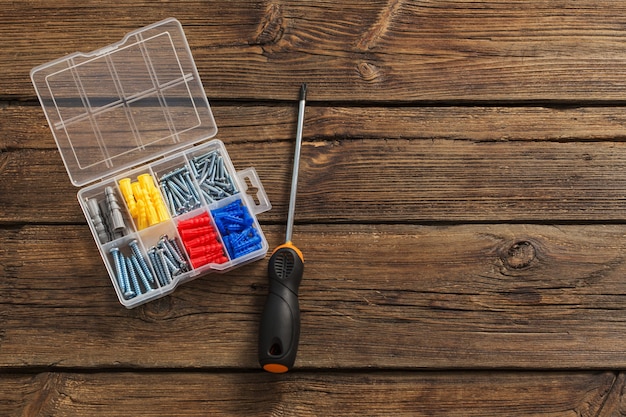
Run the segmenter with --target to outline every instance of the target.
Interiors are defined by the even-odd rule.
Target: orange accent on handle
[[[269,372],[274,373],[285,373],[289,370],[286,366],[279,364],[267,364],[263,366],[263,369]]]
[[[276,247],[272,253],[273,254],[282,248],[289,248],[294,250],[298,255],[300,259],[304,262],[304,258],[302,252],[290,241],[288,241],[283,244]]]

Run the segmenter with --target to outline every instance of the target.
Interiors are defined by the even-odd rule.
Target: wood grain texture
[[[496,142],[477,143],[451,140],[421,141],[364,139],[352,141],[308,141],[303,144],[299,196],[297,206],[299,222],[378,222],[387,223],[492,221],[541,222],[588,221],[616,221],[625,218],[623,191],[626,187],[626,144],[619,142],[580,143]],[[83,222],[84,218],[76,200],[77,189],[71,185],[57,151],[23,149],[0,153],[0,193],[5,209],[0,214],[0,222],[56,222],[61,221]],[[281,141],[268,143],[261,147],[256,143],[232,143],[227,148],[237,169],[255,166],[275,209],[261,217],[263,221],[285,221],[293,144]]]
[[[290,99],[303,77],[311,86],[310,100],[319,100],[407,102],[417,100],[520,101],[624,100],[626,59],[623,48],[625,38],[619,18],[626,13],[624,4],[612,1],[528,0],[515,2],[473,1],[385,1],[299,2],[295,3],[232,1],[196,2],[164,2],[126,1],[109,4],[93,1],[82,2],[60,1],[53,6],[39,0],[4,3],[5,24],[0,30],[0,37],[11,39],[12,47],[0,52],[2,62],[13,62],[0,79],[0,91],[7,97],[35,96],[27,74],[31,68],[75,51],[88,52],[119,40],[129,31],[170,16],[175,16],[183,23],[201,76],[210,97],[237,99]]]
[[[480,142],[503,141],[531,141],[576,142],[623,141],[626,137],[626,108],[617,106],[562,108],[540,107],[431,106],[425,107],[339,106],[310,104],[306,109],[304,136],[306,140],[402,139],[407,140],[428,140],[443,139]],[[290,103],[261,104],[249,103],[231,104],[219,101],[215,102],[209,97],[218,128],[218,137],[228,145],[232,143],[252,142],[259,143],[281,141],[293,142],[297,115],[295,100]],[[56,145],[41,108],[36,102],[31,105],[11,104],[0,108],[0,150],[17,150],[21,149],[56,150]]]
[[[467,225],[463,226],[301,225],[294,230],[294,238],[306,255],[306,276],[301,286],[302,334],[296,368],[459,369],[519,368],[524,369],[597,369],[625,367],[623,346],[626,341],[626,310],[623,304],[624,290],[626,231],[623,225],[602,226]],[[6,301],[0,307],[3,326],[0,336],[0,368],[39,367],[225,368],[257,369],[256,341],[261,309],[267,291],[266,262],[256,262],[223,275],[211,274],[181,286],[172,295],[131,310],[121,308],[86,226],[27,226],[0,232],[3,278],[0,289]],[[271,247],[280,243],[283,227],[265,227]]]
[[[316,1],[81,1],[0,1],[2,12],[0,63],[0,414],[10,416],[169,415],[354,416],[358,415],[441,416],[610,416],[625,415],[626,275],[625,173],[626,3],[584,0]],[[91,236],[29,78],[31,68],[75,51],[87,52],[119,40],[128,32],[172,15],[182,23],[225,145],[236,168],[256,167],[274,208],[258,218],[272,248],[283,240],[299,85],[307,81],[309,89],[294,239],[307,261],[300,293],[302,332],[295,369],[287,375],[267,375],[257,365],[257,330],[268,287],[265,259],[223,274],[211,274],[181,285],[173,294],[130,311],[120,306]]]
[[[492,415],[523,416],[529,415],[572,416],[620,415],[624,406],[613,402],[615,394],[624,388],[624,376],[611,373],[556,373],[547,378],[540,373],[411,373],[382,372],[369,374],[351,373],[328,373],[320,374],[296,373],[280,376],[257,373],[232,373],[218,374],[201,372],[105,373],[88,374],[55,372],[29,376],[9,374],[0,379],[0,389],[9,395],[4,410],[7,417],[30,415],[45,415],[66,416],[87,415],[112,417],[133,415],[138,416],[172,415],[181,416],[236,416],[240,415],[273,416],[295,415],[300,416],[389,416],[477,416]]]
[[[307,110],[306,132],[298,209],[298,221],[432,222],[441,221],[527,221],[620,220],[624,218],[623,199],[625,161],[622,155],[623,143],[609,140],[621,134],[623,123],[611,108],[588,108],[569,111],[544,108],[390,108],[311,108]],[[71,185],[41,110],[33,106],[8,106],[0,111],[11,122],[0,125],[3,151],[0,155],[0,200],[5,208],[0,214],[0,221],[83,222],[84,218],[75,199],[77,189]],[[263,215],[263,220],[283,222],[286,211],[295,113],[294,106],[218,106],[215,110],[220,130],[217,137],[226,143],[229,154],[238,170],[254,165],[265,185],[275,210]],[[402,130],[393,130],[393,126],[403,126]]]

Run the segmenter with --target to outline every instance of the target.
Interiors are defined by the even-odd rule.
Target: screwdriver
[[[302,84],[299,97],[299,107],[295,149],[285,242],[274,249],[268,264],[269,290],[260,324],[258,354],[259,352],[259,362],[263,369],[272,373],[285,373],[294,365],[298,347],[300,331],[300,314],[298,296],[298,290],[302,277],[304,266],[303,253],[291,242],[294,218],[299,165],[307,90],[306,84]]]

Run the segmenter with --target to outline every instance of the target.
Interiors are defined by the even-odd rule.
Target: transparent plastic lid
[[[31,72],[31,77],[72,183],[78,187],[214,136],[218,130],[180,22],[171,18],[129,33],[119,42],[89,53],[76,53],[34,68]]]

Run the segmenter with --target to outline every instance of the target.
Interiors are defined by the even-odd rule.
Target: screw
[[[189,191],[190,191],[196,200],[196,202],[199,202],[199,197],[197,189],[196,189],[192,179],[191,180],[190,172],[187,170],[183,172],[183,176],[185,181],[188,186]]]
[[[136,239],[133,239],[128,245],[133,253],[137,259],[140,266],[147,279],[150,283],[154,283],[154,279],[145,261],[142,256]]]
[[[128,259],[130,259],[133,266],[133,271],[138,275],[142,282],[148,282],[148,280],[139,262],[137,257],[133,255]]]
[[[179,264],[182,271],[187,271],[188,269],[188,264],[184,257],[184,256],[176,238],[172,238],[173,239],[169,240],[166,239],[167,243],[167,244],[171,246],[170,250],[171,249],[175,255],[176,259],[179,260]]]
[[[194,176],[200,187],[203,197],[209,204],[234,194],[237,193],[234,183],[224,164],[224,159],[218,150],[213,150],[204,155],[195,157],[192,161],[196,168]],[[198,169],[202,166],[202,170]]]
[[[121,292],[127,297],[127,293],[132,293],[130,286],[129,278],[124,256],[117,247],[113,247],[110,251],[113,258],[116,270],[116,273]]]
[[[155,271],[158,281],[161,286],[167,285],[166,279],[162,267],[161,263],[160,263],[156,254],[156,248],[151,248],[148,253],[149,259]]]
[[[190,169],[186,164],[165,174],[161,177],[159,182],[164,195],[167,200],[167,204],[171,212],[176,215],[182,214],[200,206],[200,201],[199,192],[191,179]]]
[[[187,267],[187,263],[183,260],[179,253],[175,250],[170,241],[168,240],[167,235],[163,235],[159,241],[156,247],[163,249],[163,253],[165,254],[165,259],[168,267],[173,276],[180,274]]]
[[[169,284],[172,280],[172,276],[169,269],[167,265],[166,258],[163,249],[158,248],[156,252],[162,268],[163,273],[163,277],[165,281],[165,285]]]
[[[163,258],[165,265],[167,268],[172,277],[180,274],[181,273],[181,269],[175,265],[175,263],[166,255],[164,250],[164,254],[165,256]]]
[[[161,238],[157,246],[161,247],[164,251],[167,257],[175,267],[178,263],[178,268],[182,269],[186,266],[186,262],[182,259],[181,255],[177,251],[166,235],[161,237]]]
[[[142,294],[141,290],[138,283],[137,278],[133,264],[131,258],[126,258],[126,267],[128,271],[130,278],[130,283],[131,281],[135,289],[134,293],[129,287],[124,295],[128,299],[129,299]]]
[[[147,292],[152,291],[153,289],[148,281],[147,277],[143,274],[139,274],[139,276]],[[137,281],[136,276],[133,282],[135,286],[138,290],[137,289],[138,295],[142,293],[140,289],[139,290],[139,285]],[[139,262],[133,262],[133,261],[129,259],[131,262],[131,266],[129,266],[129,268],[136,263],[137,264],[139,264]],[[134,256],[133,254],[132,259],[136,259],[136,258],[135,254]]]

